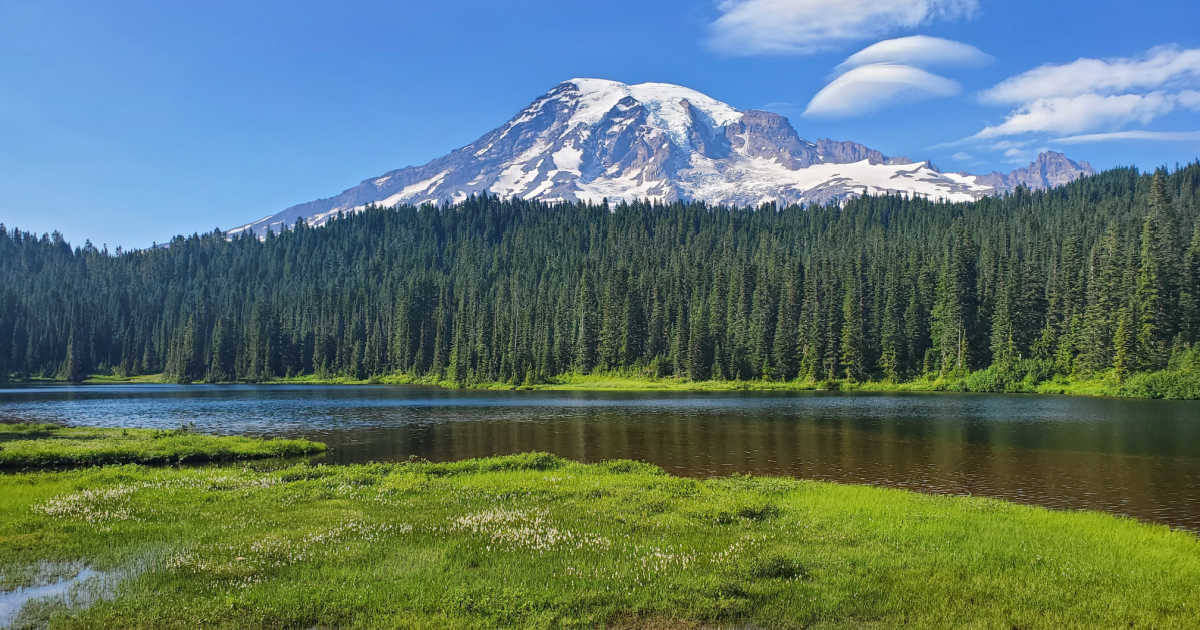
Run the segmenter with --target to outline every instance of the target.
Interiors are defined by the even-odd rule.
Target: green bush
[[[1051,360],[1023,359],[1012,362],[995,364],[985,369],[974,372],[961,380],[965,391],[976,392],[1011,393],[1033,392],[1037,385],[1053,377],[1055,369]]]
[[[1200,399],[1200,369],[1185,369],[1173,370],[1169,369],[1155,372],[1134,374],[1118,389],[1118,394],[1123,397],[1192,400]]]

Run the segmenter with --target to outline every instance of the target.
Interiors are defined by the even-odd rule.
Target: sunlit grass
[[[108,374],[98,374],[90,375],[82,382],[85,384],[156,384],[169,382],[162,373],[151,374],[124,376]]]
[[[1191,364],[1154,372],[1142,372],[1119,380],[1112,371],[1077,377],[1052,376],[1042,379],[1015,379],[1002,368],[995,366],[963,376],[935,375],[900,381],[866,381],[797,379],[786,381],[760,379],[746,380],[708,380],[698,381],[677,377],[652,377],[633,369],[617,373],[605,372],[586,374],[572,373],[545,378],[540,382],[502,382],[462,383],[432,374],[416,375],[401,372],[358,378],[352,376],[305,374],[269,379],[259,384],[339,385],[389,384],[394,385],[420,385],[456,389],[593,391],[787,391],[1024,393],[1135,398],[1200,399],[1200,371]],[[162,374],[136,376],[119,376],[98,374],[90,376],[83,382],[88,384],[165,383]],[[40,378],[26,381],[32,383],[53,383],[53,379]]]
[[[323,452],[325,445],[305,440],[266,440],[240,436],[219,436],[199,434],[186,429],[168,430],[81,427],[65,427],[48,424],[0,424],[0,468],[26,469],[132,463],[158,464],[301,456]]]
[[[1057,512],[992,500],[774,478],[735,477],[703,481],[671,477],[650,466],[627,461],[585,466],[540,453],[443,464],[414,463],[341,467],[300,465],[273,471],[226,467],[187,469],[130,466],[4,475],[0,485],[0,587],[28,583],[45,562],[115,572],[139,566],[111,595],[83,610],[41,606],[24,621],[51,620],[55,628],[377,628],[742,627],[1091,628],[1096,627],[1189,628],[1200,615],[1200,539],[1191,534],[1098,513]]]

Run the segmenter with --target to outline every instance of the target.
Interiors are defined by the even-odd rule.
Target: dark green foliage
[[[962,205],[888,196],[854,199],[838,207],[732,209],[693,204],[552,205],[479,196],[449,207],[370,209],[313,230],[302,225],[261,241],[214,233],[177,238],[165,247],[109,254],[90,245],[72,249],[58,234],[40,237],[0,226],[0,379],[38,377],[77,380],[96,372],[125,376],[162,372],[173,381],[257,381],[306,374],[360,379],[396,373],[463,383],[542,383],[562,373],[600,371],[697,379],[901,380],[933,375],[957,378],[993,365],[997,368],[974,378],[987,388],[1006,390],[1044,375],[1091,375],[1114,369],[1118,379],[1163,368],[1200,337],[1200,224],[1196,202],[1200,163],[1167,174],[1118,169],[1048,192],[1025,191]]]

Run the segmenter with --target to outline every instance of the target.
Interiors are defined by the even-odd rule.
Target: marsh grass
[[[91,606],[37,613],[58,628],[541,628],[890,627],[933,628],[1190,628],[1200,616],[1200,541],[1193,534],[1097,513],[1052,511],[991,500],[787,479],[740,476],[707,480],[675,478],[650,465],[626,461],[583,465],[537,453],[443,464],[423,462],[350,466],[297,465],[269,472],[243,467],[157,468],[126,466],[0,475],[0,588],[21,586],[33,567],[46,562],[112,571],[142,561],[143,569],[122,582],[114,595]]]
[[[0,469],[39,469],[134,463],[147,464],[168,464],[302,456],[324,452],[325,445],[305,440],[269,440],[240,436],[219,436],[200,434],[186,426],[171,430],[78,427],[65,427],[49,424],[0,424]]]

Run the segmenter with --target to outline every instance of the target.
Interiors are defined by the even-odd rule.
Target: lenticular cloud
[[[960,86],[954,81],[912,66],[897,64],[871,64],[852,69],[836,78],[813,97],[805,111],[805,116],[850,116],[864,114],[898,102],[921,100],[927,98],[952,96],[960,92]]]
[[[990,62],[992,58],[975,47],[961,42],[925,36],[911,36],[878,42],[848,57],[837,69],[842,72],[814,96],[806,108],[805,116],[855,116],[879,110],[894,104],[957,95],[961,90],[959,84],[951,79],[930,72],[922,67],[980,65]]]

